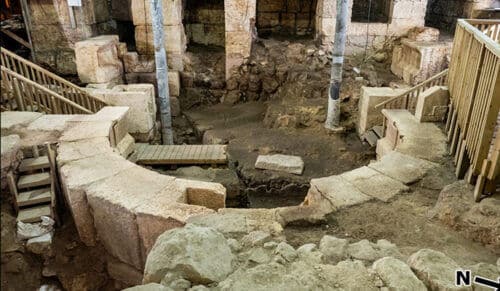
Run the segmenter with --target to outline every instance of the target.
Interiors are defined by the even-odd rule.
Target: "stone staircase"
[[[412,114],[408,110],[394,109],[384,109],[382,111],[385,121],[385,128],[383,137],[377,141],[377,161],[373,161],[369,165],[337,175],[311,180],[311,186],[305,200],[304,205],[315,207],[326,214],[343,208],[361,204],[372,200],[384,202],[390,202],[395,196],[409,191],[411,185],[419,181],[432,170],[438,167],[444,161],[447,154],[446,137],[440,128],[435,123],[422,123]]]

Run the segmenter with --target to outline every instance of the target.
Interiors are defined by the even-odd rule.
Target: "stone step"
[[[48,156],[39,156],[41,157],[33,158],[27,158],[21,161],[21,163],[19,167],[19,171],[24,172],[37,170],[44,169],[48,169],[50,166]]]
[[[47,216],[52,217],[52,213],[50,204],[45,204],[47,205],[43,205],[22,209],[20,209],[20,210],[17,217],[17,221],[20,221],[26,223],[32,223],[41,221],[41,216]]]
[[[376,146],[377,142],[379,138],[373,130],[369,130],[364,134],[362,139],[364,140],[372,147]]]
[[[372,129],[374,133],[378,136],[379,139],[384,137],[384,130],[383,126],[374,126]]]
[[[414,183],[424,177],[427,172],[433,168],[437,167],[437,164],[421,159],[409,156],[395,151],[391,151],[382,157],[379,161],[370,163],[368,167],[399,181],[407,185]]]
[[[409,191],[409,187],[408,187],[399,181],[381,173],[371,168],[365,166],[339,175],[345,180],[352,184],[353,186],[364,194],[382,201],[387,202],[395,196],[401,193]]]
[[[50,173],[46,172],[42,173],[39,173],[21,176],[18,181],[17,186],[18,189],[23,189],[41,186],[49,185],[51,184],[51,180]]]
[[[51,192],[51,188],[49,187],[45,188],[33,190],[25,192],[19,193],[16,199],[17,205],[20,207],[39,204],[49,202],[51,202],[52,195]]]

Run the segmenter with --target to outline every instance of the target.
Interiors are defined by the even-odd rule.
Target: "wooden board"
[[[137,143],[137,163],[145,165],[168,165],[191,164],[227,164],[226,145],[153,145]]]
[[[52,195],[50,187],[46,188],[29,191],[20,193],[19,194],[16,201],[19,207],[27,206],[32,205],[43,203],[51,202],[52,198]]]
[[[49,172],[44,172],[46,173],[39,173],[28,175],[23,175],[19,178],[18,183],[17,185],[18,189],[22,189],[40,186],[50,185],[51,183],[51,178]]]
[[[41,156],[37,158],[29,158],[22,160],[22,161],[19,167],[19,171],[23,172],[27,171],[31,171],[41,169],[46,169],[50,167],[49,161],[47,156]]]
[[[46,204],[48,205],[44,205],[23,209],[21,209],[18,214],[17,220],[26,223],[31,223],[41,221],[41,216],[47,216],[51,217],[52,215],[50,204]]]

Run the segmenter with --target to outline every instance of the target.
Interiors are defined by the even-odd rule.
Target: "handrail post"
[[[18,78],[12,78],[13,85],[14,89],[14,93],[17,105],[17,106],[21,111],[25,111],[25,108],[24,101],[21,94],[22,94],[20,89],[19,82],[17,79]]]

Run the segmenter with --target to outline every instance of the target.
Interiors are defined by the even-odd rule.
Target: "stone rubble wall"
[[[194,43],[206,45],[211,45],[224,47],[225,41],[225,29],[224,0],[202,2],[193,0],[187,1],[184,13],[186,35],[190,43]]]
[[[317,2],[316,0],[301,1],[299,0],[278,1],[270,0],[259,0],[257,7],[257,20],[256,24],[258,31],[258,33],[263,35],[268,34],[299,35],[313,35],[315,27],[315,19],[314,19]]]
[[[15,133],[22,137],[24,144],[35,143],[42,143],[47,140],[48,136],[40,133],[49,133],[50,141],[58,143],[57,162],[63,194],[70,209],[80,238],[87,245],[92,246],[98,242],[103,245],[110,256],[108,267],[112,276],[118,280],[128,278],[128,285],[139,284],[146,257],[157,237],[166,230],[183,226],[188,218],[196,214],[211,213],[225,206],[226,189],[220,184],[179,179],[157,173],[139,166],[125,159],[115,148],[127,137],[128,107],[106,107],[94,115],[46,115],[28,112],[2,112],[2,135]]]
[[[50,0],[46,1],[30,1],[28,7],[31,20],[29,24],[36,61],[47,66],[60,74],[75,74],[76,72],[74,47],[76,42],[101,34],[114,32],[113,24],[106,0],[100,0],[82,1],[82,7],[77,7],[73,8],[76,22],[76,27],[72,28],[70,23],[69,8],[66,0]]]

